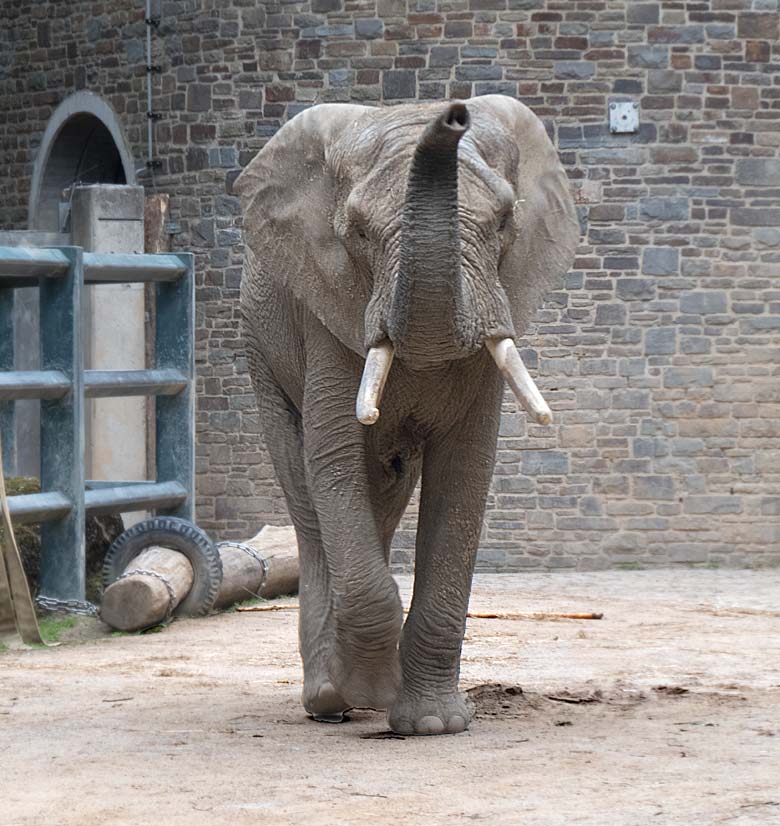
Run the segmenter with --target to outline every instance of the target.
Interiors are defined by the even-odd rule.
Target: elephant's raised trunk
[[[467,354],[468,343],[464,341],[464,319],[468,318],[462,289],[458,199],[458,143],[469,127],[469,112],[462,103],[452,103],[448,109],[427,126],[415,149],[408,180],[402,219],[399,268],[387,324],[387,331],[398,355],[416,367],[429,367]]]

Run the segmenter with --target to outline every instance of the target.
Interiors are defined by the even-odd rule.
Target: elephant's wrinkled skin
[[[454,733],[466,729],[470,715],[458,690],[459,662],[473,567],[494,461],[503,382],[484,342],[519,335],[544,295],[571,263],[579,232],[565,174],[540,121],[524,106],[507,97],[487,96],[462,103],[375,108],[338,104],[313,107],[286,124],[249,165],[236,184],[244,206],[246,254],[241,296],[251,376],[259,401],[265,437],[297,531],[301,566],[300,646],[304,668],[303,706],[317,719],[338,719],[348,707],[386,708],[391,729],[404,734]],[[387,565],[392,536],[420,474],[422,478],[413,603],[405,625],[397,589]],[[368,349],[379,345],[395,352],[376,423],[369,427],[356,420],[355,401]]]

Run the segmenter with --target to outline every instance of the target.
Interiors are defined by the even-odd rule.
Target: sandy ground
[[[469,733],[443,738],[401,738],[388,734],[383,714],[357,710],[343,726],[307,721],[298,702],[300,680],[294,612],[228,614],[179,622],[156,635],[111,637],[49,649],[0,653],[0,825],[5,826],[116,826],[248,824],[432,824],[475,821],[493,824],[635,826],[658,824],[753,826],[780,823],[780,572],[696,571],[478,576],[472,600],[473,611],[604,611],[602,621],[469,620],[461,675],[478,711]]]

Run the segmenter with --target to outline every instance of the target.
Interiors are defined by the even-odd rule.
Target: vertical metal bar
[[[58,521],[44,523],[41,527],[41,556],[40,591],[43,595],[60,599],[85,599],[84,430],[83,354],[81,324],[83,272],[82,249],[75,247],[61,248],[71,262],[66,278],[40,280],[41,369],[46,370],[62,370],[72,382],[71,392],[61,399],[41,401],[41,488],[43,492],[60,491],[74,504],[69,515]]]
[[[194,280],[194,258],[192,254],[179,254],[179,258],[187,267],[187,272],[174,282],[158,282],[156,292],[156,368],[176,368],[188,378],[188,387],[176,396],[158,396],[156,402],[156,454],[157,480],[161,482],[177,481],[188,491],[188,499],[182,505],[164,512],[194,521],[195,474],[194,405],[195,396],[194,329],[195,303]]]
[[[14,342],[15,338],[14,321],[14,289],[0,289],[0,370],[10,371],[15,369],[14,360]],[[0,437],[2,441],[3,469],[6,475],[14,475],[16,471],[15,438],[15,401],[10,401],[0,402]]]

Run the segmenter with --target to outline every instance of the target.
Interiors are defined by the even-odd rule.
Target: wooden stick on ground
[[[578,613],[552,612],[496,613],[468,612],[468,618],[522,620],[526,619],[535,620],[560,619],[591,620],[599,620],[603,618],[603,613]]]
[[[568,613],[546,612],[514,613],[486,613],[468,612],[467,618],[523,620],[521,619],[536,620],[559,619],[592,620],[599,620],[603,618],[603,613]],[[262,605],[238,607],[237,612],[258,612],[292,610],[298,610],[300,605],[293,604],[289,605],[276,605],[266,606]]]

